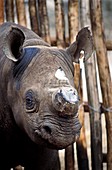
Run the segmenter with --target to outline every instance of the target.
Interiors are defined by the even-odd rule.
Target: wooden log
[[[92,169],[96,169],[101,170],[102,168],[102,141],[101,124],[100,106],[98,95],[98,93],[96,75],[94,58],[90,59],[85,64],[85,69],[86,77],[87,87],[88,101],[90,113],[90,119],[91,137],[91,146],[92,164]]]
[[[105,109],[106,126],[107,134],[107,166],[108,170],[112,170],[112,115],[111,111],[110,111],[106,109],[112,107],[112,85],[110,73],[108,60],[107,58],[106,41],[105,43],[104,31],[102,21],[102,13],[101,9],[102,3],[101,5],[101,0],[96,0],[98,1],[92,0],[89,1],[90,5],[91,23],[93,32],[95,48],[96,50],[97,58],[99,73],[101,89],[102,93],[103,101],[103,105]]]
[[[78,165],[78,169],[81,170],[89,170],[89,166],[87,152],[87,146],[85,134],[84,117],[85,119],[84,113],[84,109],[83,104],[81,107],[80,105],[79,114],[79,119],[82,126],[79,140],[77,142],[77,151]]]
[[[0,0],[0,23],[1,25],[4,21],[4,0]]]
[[[86,169],[84,170],[88,170],[89,169],[87,153],[87,149],[85,133],[84,122],[84,109],[82,105],[79,110],[79,118],[82,125],[81,133],[80,134],[80,138],[77,142],[77,152],[78,166],[79,170]],[[69,7],[68,11],[69,25],[69,41],[72,42],[73,42],[76,35],[79,29],[79,1],[77,0],[69,0],[68,3],[68,9]],[[79,64],[75,64],[74,77],[75,78],[74,81],[75,87],[77,90],[80,96],[80,100],[82,104],[83,101],[82,92],[81,77],[80,68]],[[80,89],[79,86],[79,82],[80,84]]]
[[[42,0],[38,0],[38,7],[39,21],[39,34],[43,39],[45,35],[44,21],[43,16],[43,0],[41,1]]]
[[[75,5],[79,3],[78,2],[77,0],[70,0],[68,2],[68,13],[69,29],[69,42],[72,43],[74,39],[76,34],[77,34],[78,30],[78,17],[75,16],[78,16],[78,5]],[[65,149],[65,164],[66,170],[74,170],[74,161],[75,163],[74,156],[74,144],[71,145]],[[75,79],[74,81],[76,89],[78,89],[79,78],[80,76],[79,77],[80,71],[79,66],[77,63],[75,66]],[[75,13],[74,15],[74,11],[76,11]],[[76,3],[74,2],[76,1]]]
[[[78,13],[78,2],[79,4],[78,0],[69,0],[68,3],[68,15],[69,29],[69,41],[72,42],[73,42],[78,30],[79,30],[79,23],[77,22],[78,20],[78,16],[79,18]]]
[[[57,46],[60,47],[65,47],[65,40],[64,37],[65,39],[64,31],[65,33],[64,29],[66,29],[64,27],[65,23],[64,25],[64,20],[63,15],[64,17],[62,6],[62,0],[54,0],[55,4],[55,20],[56,24],[55,22],[56,26],[56,34]]]
[[[106,46],[107,50],[112,51],[112,41],[108,40],[106,42]]]
[[[30,21],[32,30],[39,35],[38,22],[37,13],[36,0],[29,0],[29,7]]]
[[[74,145],[71,145],[69,146],[65,149],[65,170],[74,170]]]
[[[87,153],[87,147],[85,133],[84,118],[84,108],[82,104],[81,104],[79,108],[79,119],[82,126],[79,140],[77,142],[77,152],[78,168],[80,170],[89,170],[89,167]],[[75,77],[74,81],[75,87],[77,90],[80,97],[80,103],[84,102],[83,101],[82,88],[82,70],[80,69],[80,65],[75,63],[74,66],[75,64],[74,69],[74,77]]]
[[[88,168],[88,164],[87,151],[85,135],[84,120],[84,111],[83,107],[84,106],[80,107],[79,114],[80,121],[82,125],[81,134],[80,133],[80,138],[77,142],[77,152],[78,166],[79,170],[86,169],[84,170],[88,170],[89,166]],[[69,13],[68,17],[69,23],[69,37],[70,35],[69,41],[72,42],[74,41],[74,37],[75,37],[79,29],[77,28],[79,28],[78,11],[78,1],[76,0],[71,0],[68,3],[69,5],[68,9]],[[79,64],[75,64],[75,69],[74,74],[75,80],[74,78],[75,87],[80,94],[81,102],[82,100],[81,85],[79,89],[80,75],[80,68]],[[72,166],[74,162],[72,157],[72,160],[71,158],[70,160],[71,156],[68,160],[68,165],[70,161],[71,163],[72,161]],[[73,148],[74,149],[72,145],[71,148]],[[74,169],[74,165],[72,168]],[[67,150],[68,152],[70,151],[68,150]],[[73,150],[72,153],[74,152]]]
[[[102,141],[101,124],[100,106],[98,94],[97,80],[96,65],[95,59],[95,55],[93,55],[93,57],[89,59],[89,60],[85,62],[85,70],[86,80],[87,88],[88,102],[90,114],[90,120],[91,138],[91,147],[92,165],[92,169],[95,170],[101,170],[102,168]],[[89,15],[88,0],[85,1],[81,0],[80,3],[80,9],[81,13],[80,15],[81,27],[83,27],[87,25],[90,25]]]
[[[69,146],[65,149],[65,170],[74,170],[74,163],[75,162],[74,158],[75,160],[74,155],[74,144],[73,144]],[[77,90],[79,86],[80,72],[80,68],[79,64],[75,64],[74,67],[75,68],[74,75],[75,79],[74,80],[75,87]],[[80,158],[80,153],[79,156]],[[82,152],[81,154],[83,154]],[[79,152],[79,149],[78,150]]]
[[[6,0],[5,3],[5,9],[6,17],[6,21],[14,22],[14,1],[12,0]]]
[[[39,21],[40,29],[39,27],[40,31],[40,35],[44,40],[50,44],[51,44],[50,36],[49,25],[49,21],[48,17],[47,8],[46,0],[38,0],[38,5],[39,17]]]
[[[24,2],[25,4],[24,0],[17,0],[15,1],[16,3],[17,16],[18,22],[19,24],[25,26],[27,26],[26,17],[25,6]]]
[[[49,43],[50,44],[51,43],[50,36],[49,25],[49,21],[48,17],[47,8],[46,1],[42,1],[44,2],[43,5],[43,15],[44,19],[45,33],[45,41]]]
[[[78,14],[78,7],[75,2],[74,0],[69,0],[68,3],[68,13],[69,29],[69,42],[72,43],[74,39],[76,34],[77,34],[78,30],[78,18],[76,17]],[[65,164],[66,170],[74,170],[74,165],[75,161],[74,158],[75,160],[74,155],[74,144],[71,145],[67,148],[65,150]],[[80,72],[78,63],[76,66],[75,64],[75,79],[74,81],[76,89],[78,89],[79,76]],[[75,13],[75,17],[74,15],[74,11],[76,11]],[[79,2],[77,0],[75,1]],[[69,157],[66,156],[69,155]]]

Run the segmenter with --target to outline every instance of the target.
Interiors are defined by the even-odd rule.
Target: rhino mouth
[[[58,121],[54,120],[51,120],[53,121],[47,119],[43,122],[39,128],[35,130],[35,135],[41,138],[44,144],[51,148],[57,149],[61,149],[65,148],[69,145],[75,142],[79,138],[80,134],[80,132],[81,126],[79,121],[78,118],[74,118],[74,119],[67,120],[62,119]]]

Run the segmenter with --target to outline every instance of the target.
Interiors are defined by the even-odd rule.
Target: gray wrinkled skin
[[[78,62],[81,50],[84,50],[86,60],[92,54],[93,50],[92,38],[88,29],[86,28],[82,29],[78,34],[75,42],[66,49],[65,50],[53,48],[45,42],[37,35],[28,29],[13,23],[4,23],[0,28],[0,77],[1,81],[0,86],[0,147],[1,154],[0,159],[0,168],[3,170],[9,169],[19,164],[26,167],[26,170],[59,170],[60,168],[58,154],[58,149],[66,148],[69,145],[76,141],[80,134],[80,130],[81,126],[77,116],[79,102],[78,101],[78,95],[74,86],[73,67],[73,62]],[[61,72],[66,77],[60,79],[56,76],[57,70],[61,70]]]

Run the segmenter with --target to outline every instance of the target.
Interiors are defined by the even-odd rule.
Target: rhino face
[[[40,49],[27,68],[21,76],[22,76],[18,82],[18,77],[15,76],[14,82],[14,86],[12,90],[15,94],[13,94],[14,100],[12,101],[13,105],[12,106],[15,119],[18,126],[22,128],[34,142],[46,145],[50,147],[60,148],[64,148],[75,141],[79,137],[81,125],[80,124],[77,116],[78,108],[78,95],[76,89],[72,86],[73,84],[72,79],[73,81],[73,76],[70,71],[70,70],[67,65],[63,60],[58,63],[59,58],[58,49],[56,52],[58,55],[53,56],[52,51],[53,50],[47,49],[44,50]],[[68,76],[67,80],[61,80],[57,78],[56,73],[60,68]],[[64,68],[64,67],[68,68],[67,72],[65,72]],[[71,80],[70,80],[68,75],[68,71],[70,76]]]
[[[44,46],[28,47],[30,46],[25,47],[20,44],[23,44],[25,40],[25,36],[23,32],[17,28],[13,28],[7,36],[7,40],[5,38],[6,47],[7,49],[4,48],[5,55],[11,60],[13,61],[13,66],[12,77],[9,81],[8,88],[8,93],[9,103],[13,113],[16,123],[30,138],[30,139],[36,143],[57,149],[61,149],[66,147],[72,143],[76,141],[80,134],[80,130],[81,126],[77,116],[79,103],[77,91],[74,87],[73,78],[73,63],[73,46],[70,46],[67,50],[63,50],[55,49],[51,47]],[[15,47],[11,47],[14,43],[6,42],[11,39],[9,37],[15,36],[15,32],[17,32],[17,39],[20,38],[19,41],[20,42],[17,48],[17,52],[10,51]],[[76,53],[78,53],[78,48],[75,46],[74,48]],[[16,52],[18,54],[16,58],[15,56]]]

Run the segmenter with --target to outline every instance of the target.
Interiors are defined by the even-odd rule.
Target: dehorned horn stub
[[[64,115],[76,115],[78,111],[78,101],[79,103],[78,96],[76,90],[72,88],[65,87],[57,91],[52,94],[52,99],[53,107],[58,111]]]

